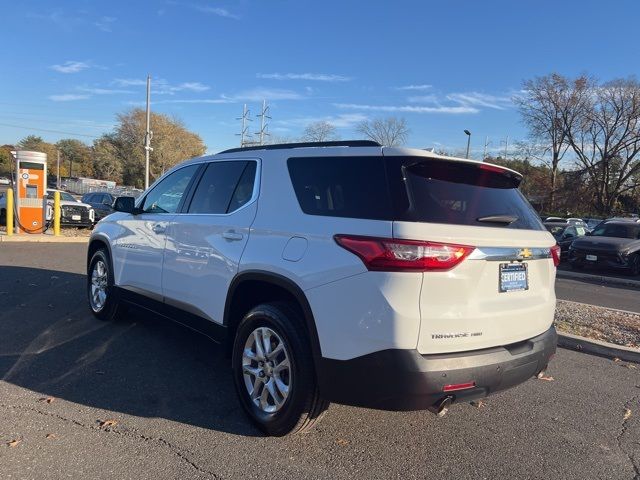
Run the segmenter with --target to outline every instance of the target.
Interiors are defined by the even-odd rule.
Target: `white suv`
[[[319,419],[330,401],[390,410],[427,409],[443,414],[452,402],[469,401],[518,384],[544,370],[556,347],[554,278],[560,254],[554,240],[518,189],[522,176],[509,169],[485,163],[439,156],[422,150],[389,148],[365,141],[281,145],[228,150],[217,155],[189,160],[166,173],[136,201],[126,196],[115,201],[116,212],[100,222],[92,233],[88,253],[88,295],[91,309],[98,318],[108,320],[123,314],[125,304],[140,305],[183,323],[229,345],[234,382],[243,408],[262,430],[275,436],[303,430]]]

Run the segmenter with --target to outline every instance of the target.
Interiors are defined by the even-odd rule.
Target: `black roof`
[[[309,142],[291,143],[252,146],[228,149],[218,153],[229,153],[249,151],[260,150],[266,150],[289,149],[297,148],[318,147],[381,147],[382,145],[377,142],[369,140],[341,140],[339,141]]]

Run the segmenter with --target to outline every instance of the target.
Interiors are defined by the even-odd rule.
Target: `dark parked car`
[[[89,204],[95,209],[95,218],[96,222],[108,215],[114,212],[113,205],[116,197],[112,194],[108,192],[91,192],[93,193],[88,193],[82,196],[82,202]]]
[[[578,269],[588,266],[612,268],[626,271],[632,275],[640,275],[640,222],[629,220],[615,220],[611,221],[605,221],[598,225],[591,234],[574,240],[569,249],[569,261],[572,267]]]
[[[553,235],[561,249],[561,260],[565,260],[570,246],[575,239],[587,235],[587,229],[581,225],[575,225],[559,222],[544,222],[544,225],[551,234]]]

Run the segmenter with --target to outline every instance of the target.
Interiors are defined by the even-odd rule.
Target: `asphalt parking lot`
[[[332,405],[318,428],[304,435],[281,439],[264,437],[248,423],[237,403],[223,350],[202,336],[144,312],[132,310],[125,321],[111,324],[95,321],[86,307],[84,290],[85,244],[9,244],[0,244],[0,477],[10,479],[109,478],[154,479],[221,478],[352,478],[529,479],[640,479],[640,367],[560,349],[547,373],[553,381],[534,380],[486,399],[481,407],[466,404],[454,406],[448,415],[440,419],[428,412],[385,412]]]

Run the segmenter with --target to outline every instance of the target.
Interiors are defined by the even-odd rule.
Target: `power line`
[[[31,130],[51,133],[55,133],[69,135],[85,137],[92,138],[99,138],[99,136],[93,135],[83,134],[72,132],[63,131],[47,129],[17,125],[12,124],[0,123],[0,127],[1,126],[24,129],[27,130]]]

